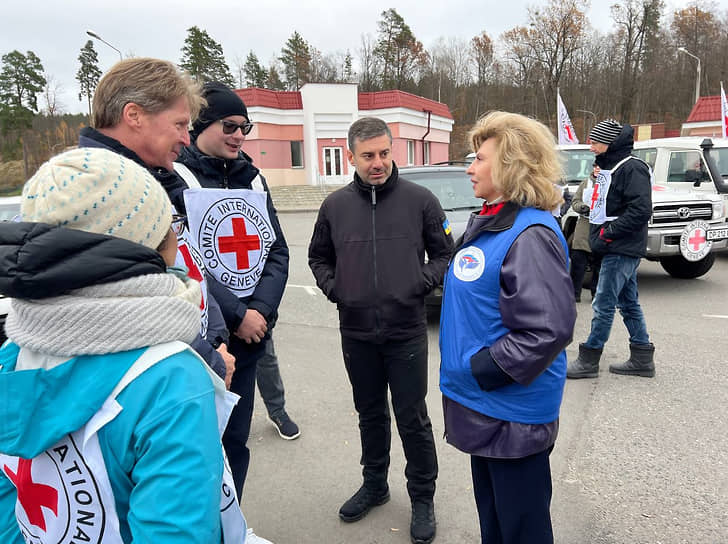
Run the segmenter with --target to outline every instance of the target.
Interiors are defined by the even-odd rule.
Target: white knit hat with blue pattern
[[[23,187],[21,205],[21,220],[28,222],[41,222],[125,239],[156,250],[169,231],[171,223],[171,204],[165,191],[158,181],[146,170],[131,160],[109,150],[98,148],[79,148],[55,156],[41,166],[36,173]]]

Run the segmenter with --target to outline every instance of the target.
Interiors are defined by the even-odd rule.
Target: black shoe
[[[386,486],[382,489],[372,489],[363,484],[358,491],[348,500],[342,506],[339,511],[339,515],[340,519],[346,522],[353,522],[362,519],[369,511],[372,507],[382,505],[389,501],[390,497],[388,486]]]
[[[292,421],[285,411],[280,417],[269,417],[276,427],[281,438],[288,440],[294,440],[300,436],[300,431],[298,426]]]
[[[434,505],[432,500],[427,501],[417,500],[412,503],[412,515],[410,531],[412,542],[415,544],[429,544],[434,540],[436,532],[436,523],[434,511]]]
[[[580,303],[581,301],[581,295],[579,294],[580,295],[575,295],[575,302]]]

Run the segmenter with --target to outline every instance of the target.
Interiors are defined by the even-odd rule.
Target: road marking
[[[286,287],[292,287],[304,289],[310,296],[316,296],[318,290],[315,286],[305,285],[300,285],[288,283]]]
[[[702,318],[703,317],[710,318],[724,319],[728,319],[728,315],[724,315],[708,314],[703,314]]]

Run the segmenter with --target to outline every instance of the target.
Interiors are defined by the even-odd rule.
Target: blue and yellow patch
[[[448,235],[451,233],[451,228],[448,220],[446,219],[442,224],[445,234]]]

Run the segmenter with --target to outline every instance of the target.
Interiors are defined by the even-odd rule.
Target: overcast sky
[[[30,49],[39,56],[47,73],[62,84],[61,100],[66,112],[86,112],[86,101],[78,102],[78,85],[75,78],[80,50],[88,38],[85,31],[90,29],[127,55],[157,57],[179,63],[187,28],[195,25],[207,31],[223,48],[229,66],[234,74],[236,57],[244,59],[252,49],[266,66],[296,29],[308,43],[325,53],[350,50],[356,58],[363,34],[376,35],[376,25],[382,11],[394,7],[427,49],[441,37],[468,40],[485,30],[495,41],[502,32],[527,22],[527,7],[545,5],[545,0],[400,0],[394,3],[376,1],[354,2],[335,0],[240,0],[236,2],[215,0],[113,0],[109,2],[102,0],[1,0],[0,56],[16,49],[24,53]],[[612,26],[609,10],[610,0],[593,0],[588,16],[592,26],[608,32]],[[106,45],[95,41],[94,46],[99,55],[99,66],[103,73],[118,60],[119,54]],[[666,0],[666,13],[688,4],[688,0]],[[717,0],[720,11],[728,9],[728,0]]]

